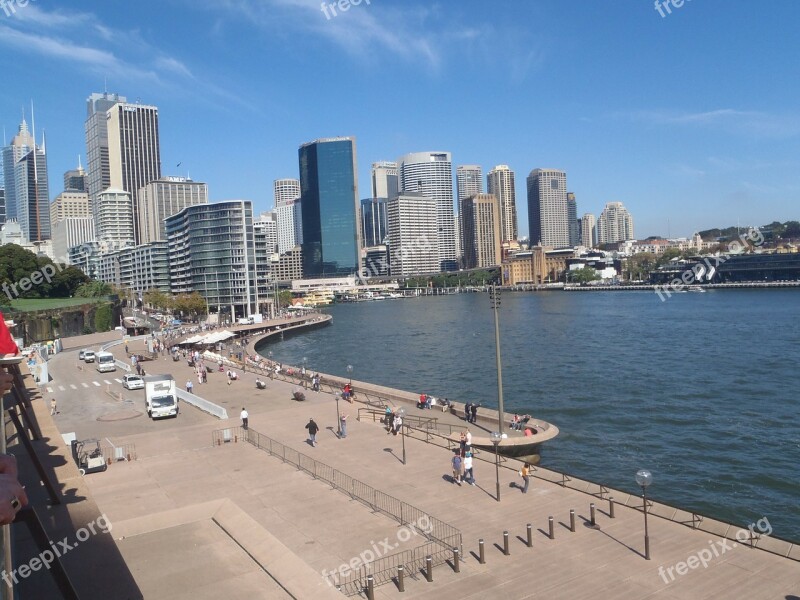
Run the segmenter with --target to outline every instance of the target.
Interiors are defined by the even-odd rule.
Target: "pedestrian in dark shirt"
[[[477,420],[477,415],[478,405],[476,404],[472,404],[471,411],[471,422],[476,424]]]
[[[309,435],[309,441],[312,446],[316,446],[316,435],[319,430],[318,426],[312,418],[311,418],[305,427],[308,431]]]
[[[465,419],[467,422],[471,422],[471,411],[472,403],[468,402],[467,402],[464,409],[465,413]]]

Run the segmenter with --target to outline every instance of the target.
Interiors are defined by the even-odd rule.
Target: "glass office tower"
[[[299,150],[299,168],[300,172],[303,240],[302,247],[303,273],[304,278],[330,277],[352,275],[360,271],[360,254],[361,240],[357,183],[355,138],[345,137],[318,140],[302,145]]]

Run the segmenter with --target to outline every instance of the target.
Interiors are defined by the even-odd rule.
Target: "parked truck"
[[[146,410],[149,417],[153,419],[168,417],[177,417],[178,411],[178,401],[175,381],[171,375],[144,376],[145,390]]]
[[[96,371],[101,372],[112,372],[116,371],[116,364],[114,355],[112,353],[105,351],[100,351],[95,354]]]

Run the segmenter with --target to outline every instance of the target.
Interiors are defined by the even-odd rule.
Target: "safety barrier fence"
[[[452,556],[454,548],[462,549],[462,536],[460,530],[432,516],[423,510],[375,488],[353,477],[254,430],[240,427],[212,431],[212,443],[216,446],[244,441],[276,457],[358,501],[377,513],[382,513],[427,539],[426,543],[418,547],[378,558],[355,569],[348,569],[349,573],[336,572],[328,576],[330,583],[347,595],[355,595],[364,592],[368,575],[373,575],[375,586],[390,582],[398,566],[402,565],[410,577],[416,577],[430,555],[434,566],[443,564]]]

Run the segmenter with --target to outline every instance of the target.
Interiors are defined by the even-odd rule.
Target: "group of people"
[[[451,464],[453,472],[453,483],[460,486],[462,482],[472,485],[476,485],[473,468],[472,435],[468,428],[461,433],[459,447],[455,452],[451,460]]]
[[[383,422],[387,430],[387,434],[392,434],[396,435],[400,432],[402,425],[402,417],[399,411],[393,410],[389,405],[385,405],[385,412]]]
[[[473,424],[477,422],[477,411],[480,406],[480,403],[467,402],[464,407],[465,415],[465,421]]]
[[[529,436],[533,435],[533,431],[526,426],[529,420],[532,418],[531,415],[527,414],[522,417],[515,413],[515,414],[510,423],[510,429],[518,431],[524,431],[525,436]]]

